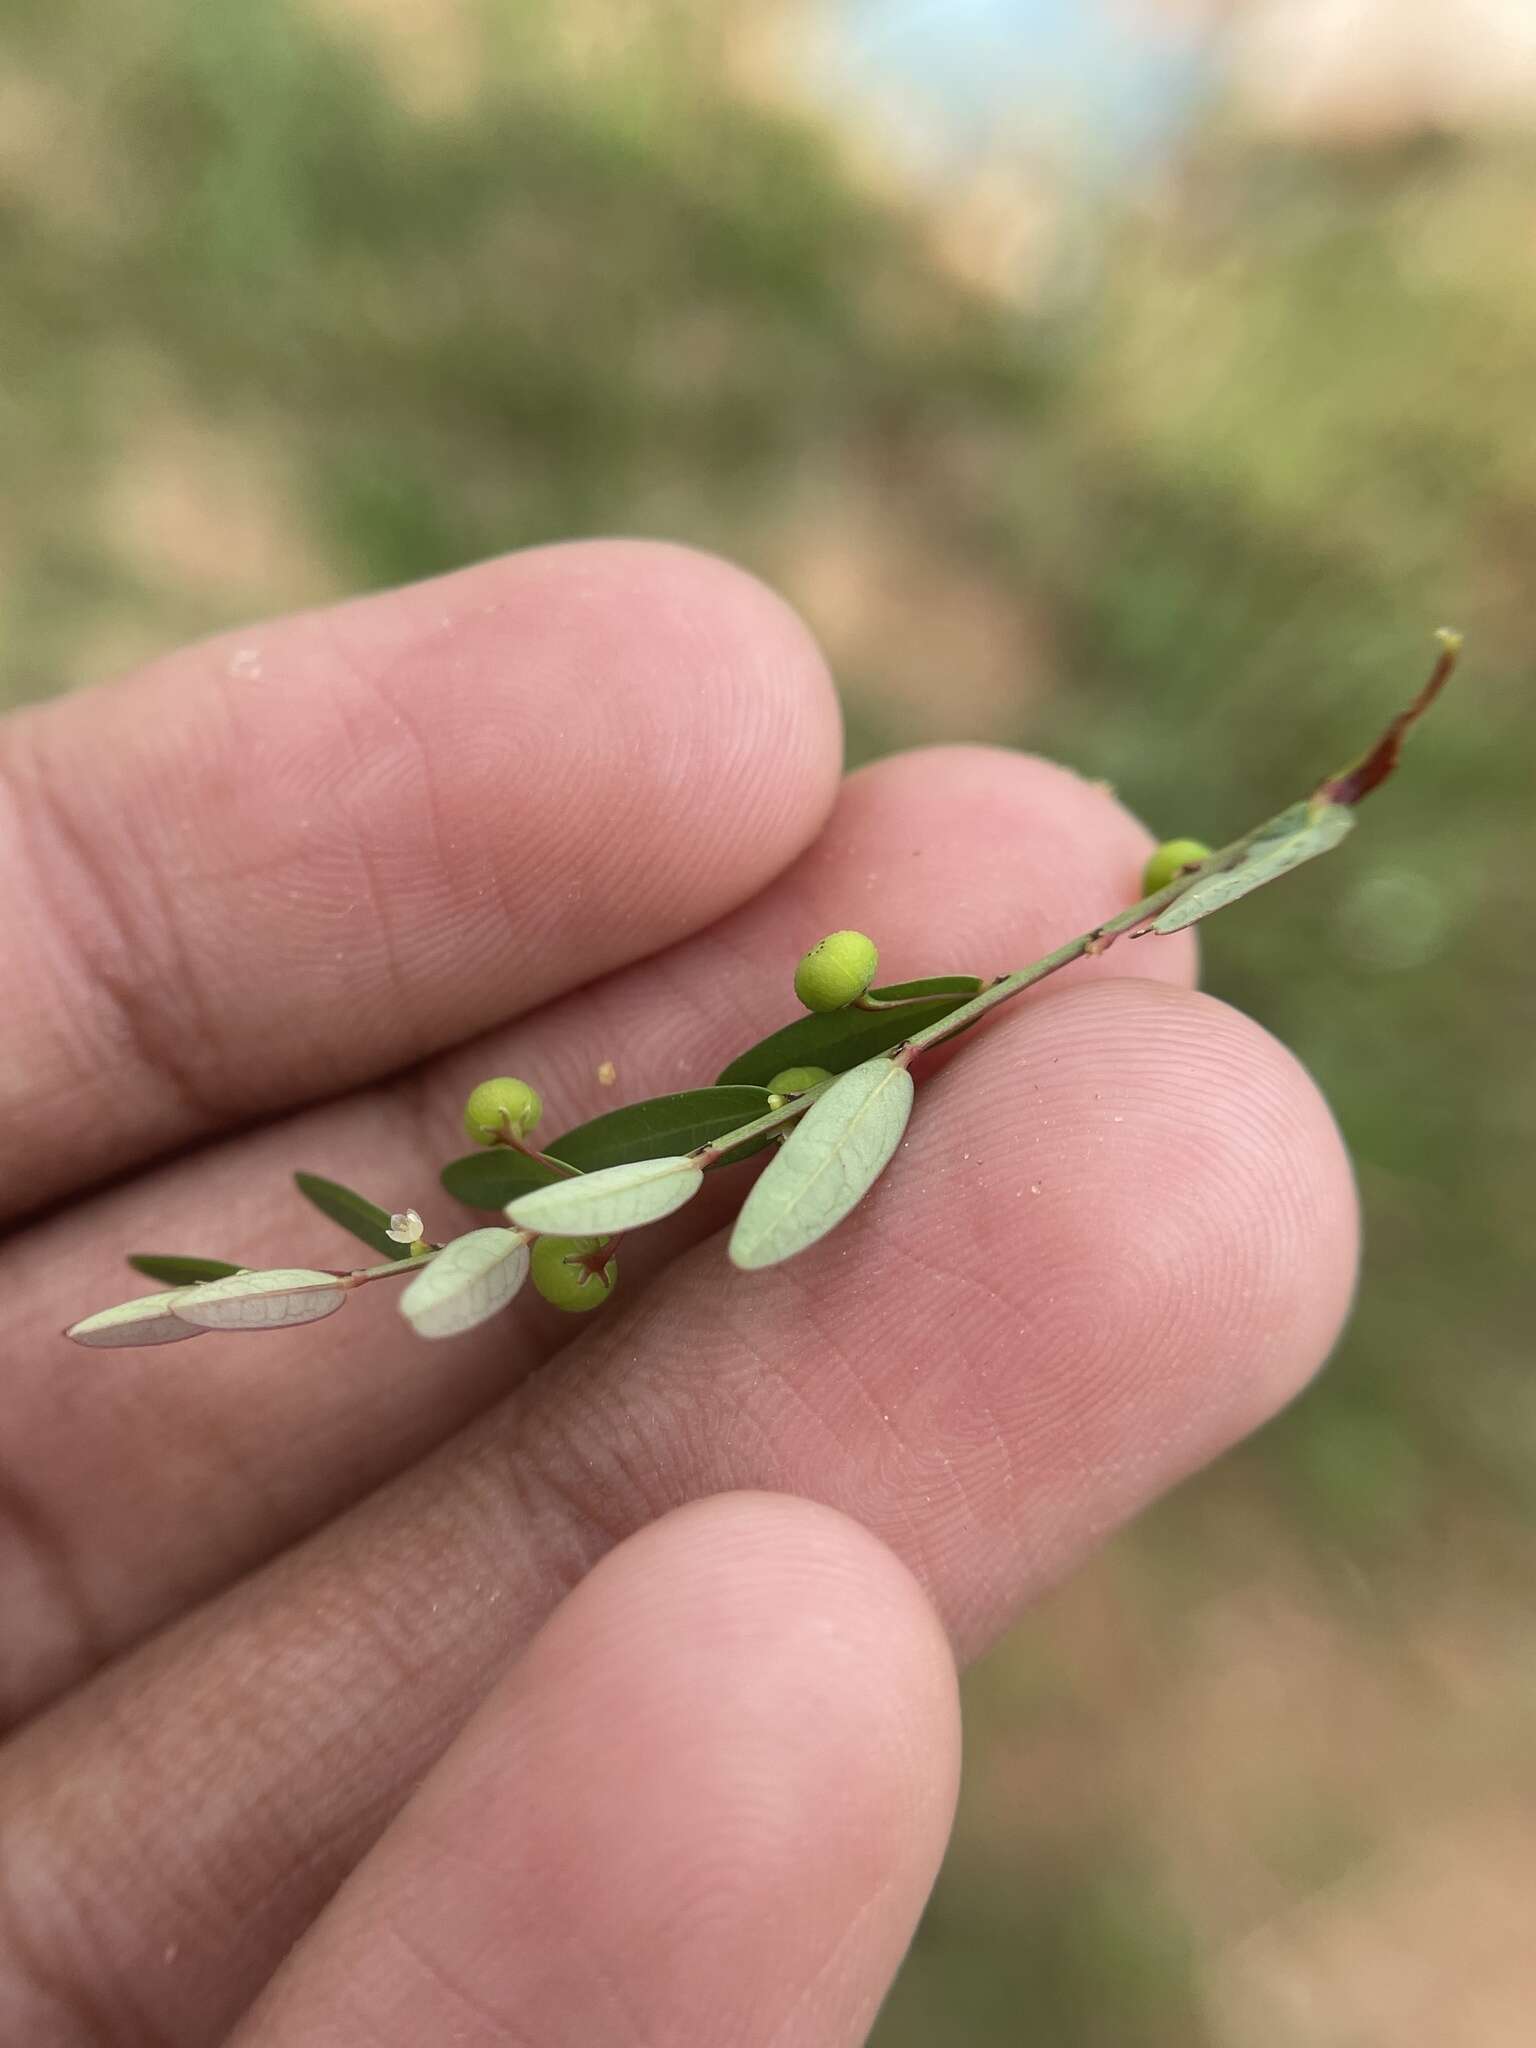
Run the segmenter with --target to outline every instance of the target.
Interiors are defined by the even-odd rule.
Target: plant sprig
[[[509,1303],[528,1279],[558,1307],[583,1310],[604,1301],[616,1282],[616,1237],[676,1212],[700,1190],[707,1172],[777,1148],[744,1201],[730,1240],[730,1262],[749,1272],[793,1258],[833,1230],[869,1192],[898,1147],[916,1100],[912,1065],[926,1050],[969,1032],[993,1011],[1073,963],[1121,941],[1180,931],[1338,846],[1354,827],[1357,805],[1395,770],[1406,737],[1443,689],[1458,662],[1460,636],[1443,630],[1438,659],[1424,687],[1361,757],[1271,820],[1212,853],[1192,841],[1169,841],[1149,862],[1142,899],[1021,969],[991,980],[949,974],[875,989],[878,950],[865,934],[841,930],[816,943],[798,964],[794,987],[810,1013],[737,1055],[712,1086],[654,1098],[596,1117],[538,1151],[528,1141],[543,1109],[529,1084],[506,1077],[479,1084],[465,1109],[464,1126],[482,1150],[443,1169],[446,1189],[471,1205],[501,1209],[505,1221],[433,1245],[416,1211],[390,1212],[334,1181],[299,1173],[299,1192],[386,1261],[352,1271],[299,1267],[254,1271],[225,1260],[136,1253],[129,1263],[167,1287],[85,1318],[65,1333],[81,1345],[114,1347],[168,1343],[216,1329],[282,1328],[334,1314],[359,1287],[387,1277],[408,1277],[399,1308],[420,1335],[439,1339],[476,1327]]]

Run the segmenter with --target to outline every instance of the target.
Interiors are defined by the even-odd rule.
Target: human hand
[[[629,1243],[613,1304],[575,1323],[532,1300],[451,1344],[421,1345],[375,1290],[315,1327],[139,1351],[79,1353],[57,1333],[92,1304],[122,1298],[124,1249],[340,1264],[344,1244],[292,1194],[293,1167],[339,1175],[451,1232],[434,1176],[470,1084],[494,1071],[528,1075],[563,1125],[637,1096],[698,1083],[791,1008],[788,968],[813,937],[850,923],[875,933],[889,974],[1010,968],[1133,898],[1150,839],[1104,792],[1036,759],[977,748],[908,753],[841,780],[836,706],[815,651],[779,603],[736,571],[675,549],[597,543],[538,552],[190,650],[125,683],[16,716],[0,728],[0,837],[9,898],[0,943],[0,1190],[11,1341],[0,1408],[0,1992],[0,2040],[40,2048],[132,2043],[415,2048],[436,2042],[836,2048],[862,2040],[920,1913],[948,1831],[959,1754],[952,1659],[972,1657],[1109,1530],[1284,1402],[1326,1354],[1346,1311],[1356,1258],[1352,1180],[1329,1114],[1296,1063],[1252,1022],[1194,992],[1188,935],[1119,947],[1027,998],[931,1075],[894,1167],[839,1233],[784,1267],[736,1274],[713,1233],[741,1197],[738,1177]]]

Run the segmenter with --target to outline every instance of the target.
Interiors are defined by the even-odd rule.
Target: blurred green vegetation
[[[12,157],[0,219],[3,459],[13,490],[0,532],[12,594],[8,670],[32,694],[67,680],[95,624],[123,649],[240,616],[240,603],[398,581],[537,540],[618,529],[668,533],[742,552],[850,459],[901,467],[903,444],[937,416],[986,424],[1029,384],[1004,323],[943,293],[913,292],[903,226],[844,186],[830,140],[808,123],[760,117],[709,87],[719,35],[671,12],[602,63],[563,56],[554,7],[442,10],[444,37],[456,22],[474,84],[416,112],[360,33],[329,31],[301,4],[147,0],[106,39],[85,0],[36,9],[6,0]],[[181,459],[188,502],[178,523],[174,473],[155,502],[172,544],[157,557],[133,528],[136,474]],[[252,540],[258,559],[225,559],[205,539],[178,551],[181,522],[203,535],[222,517]]]
[[[87,0],[0,0],[1,698],[37,697],[217,626],[553,537],[638,530],[719,548],[774,580],[822,632],[845,684],[856,754],[952,730],[939,706],[1105,777],[1158,829],[1222,840],[1347,758],[1421,679],[1438,623],[1468,631],[1465,677],[1350,849],[1208,927],[1208,980],[1289,1042],[1327,1088],[1356,1157],[1370,1221],[1359,1313],[1329,1376],[1259,1440],[1146,1520],[973,1676],[967,1809],[944,1882],[879,2034],[883,2046],[1240,2042],[1208,2031],[1209,1970],[1244,1930],[1381,1850],[1428,1799],[1468,1797],[1481,1756],[1528,1785],[1536,1763],[1518,1737],[1536,1685],[1518,1630],[1536,1529],[1536,1385],[1530,1372],[1536,994],[1523,910],[1533,866],[1530,600],[1536,517],[1536,297],[1525,290],[1534,153],[1444,140],[1350,154],[1281,150],[1223,129],[1192,142],[1160,199],[1096,221],[1096,283],[1031,315],[965,284],[941,261],[942,217],[853,173],[835,135],[732,87],[734,7],[591,9],[604,34],[572,35],[580,9],[142,0],[106,34]],[[1189,1794],[1194,1728],[1261,1749],[1257,1771]],[[1330,1753],[1328,1721],[1343,1697],[1370,1766]],[[1276,1706],[1267,1654],[1312,1677]]]

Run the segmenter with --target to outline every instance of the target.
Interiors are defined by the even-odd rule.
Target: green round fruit
[[[1143,895],[1151,895],[1169,885],[1184,868],[1198,863],[1209,857],[1212,849],[1203,843],[1193,839],[1176,839],[1164,843],[1157,847],[1144,868],[1142,879]]]
[[[464,1127],[470,1138],[478,1144],[489,1146],[502,1142],[508,1133],[524,1138],[536,1127],[542,1114],[542,1102],[536,1090],[517,1078],[501,1077],[482,1082],[470,1094],[464,1112]]]
[[[770,1080],[767,1085],[770,1092],[782,1096],[789,1096],[804,1093],[831,1078],[830,1070],[817,1066],[797,1066],[784,1069]]]
[[[812,947],[799,962],[794,978],[795,994],[808,1010],[819,1013],[835,1012],[851,1004],[871,986],[878,964],[878,952],[872,940],[858,931],[845,930],[832,933]]]
[[[600,1306],[615,1289],[618,1273],[617,1259],[611,1251],[612,1238],[541,1236],[534,1243],[531,1255],[531,1277],[538,1292],[556,1307],[571,1312],[584,1312]]]

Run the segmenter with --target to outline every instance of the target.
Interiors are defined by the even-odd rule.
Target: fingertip
[[[927,1593],[897,1554],[856,1519],[820,1501],[784,1493],[744,1490],[694,1500],[660,1517],[602,1560],[591,1575],[591,1598],[605,1595],[628,1614],[645,1615],[637,1590],[650,1588],[650,1601],[675,1605],[708,1652],[737,1645],[792,1684],[808,1653],[835,1650],[839,1667],[833,1678],[856,1673],[861,1687],[880,1671],[884,1682],[845,1694],[845,1708],[859,1716],[861,1745],[869,1734],[868,1715],[889,1714],[893,1730],[908,1729],[931,1790],[930,1767],[945,1757],[947,1737],[958,1737],[958,1688],[948,1637]],[[936,1783],[942,1805],[943,1772]]]
[[[562,542],[495,559],[455,575],[342,608],[330,622],[368,696],[431,739],[425,769],[439,778],[438,805],[473,880],[490,850],[501,881],[573,879],[599,866],[607,884],[600,902],[580,888],[580,915],[589,927],[635,927],[638,951],[697,917],[704,902],[723,909],[765,883],[812,839],[834,801],[843,763],[840,702],[818,644],[791,606],[754,576],[719,557],[672,543],[622,539]],[[551,887],[552,918],[568,945],[563,892]],[[452,888],[452,872],[432,877],[439,891]],[[570,845],[563,863],[557,855],[562,830]]]
[[[841,706],[820,646],[794,609],[760,579],[722,557],[675,543],[626,538],[560,542],[498,557],[455,574],[341,607],[330,624],[355,666],[366,665],[386,699],[404,711],[427,702],[450,736],[462,729],[468,742],[510,691],[519,718],[500,766],[503,772],[558,769],[562,751],[550,741],[579,738],[583,697],[599,699],[605,727],[587,733],[590,746],[613,734],[642,753],[661,747],[681,796],[688,793],[686,748],[705,758],[713,775],[765,822],[779,815],[762,797],[778,797],[796,845],[811,834],[834,798],[842,764]]]
[[[949,1640],[933,1607],[908,1568],[864,1526],[834,1509],[793,1495],[741,1491],[696,1501],[670,1512],[608,1555],[542,1634],[527,1663],[557,1713],[590,1715],[589,1737],[606,1728],[611,1747],[588,1814],[595,1835],[620,1788],[634,1834],[603,1854],[611,1901],[648,1897],[646,1936],[613,1934],[612,1950],[636,1959],[629,1987],[661,2036],[785,2044],[860,2043],[906,1949],[941,1862],[957,1799],[960,1757],[959,1689]],[[592,1899],[592,1871],[580,1871],[574,1893]],[[671,1987],[685,1974],[689,1984],[679,2012]],[[657,1856],[653,1843],[670,1827],[670,1853]],[[565,1739],[581,1742],[580,1723],[566,1723]],[[696,1936],[710,1928],[707,1960]]]
[[[954,1807],[959,1747],[955,1675],[941,1627],[910,1574],[871,1534],[836,1512],[795,1498],[743,1493],[695,1502],[669,1513],[610,1552],[569,1595],[274,1985],[240,2040],[248,2048],[316,2039],[381,2048],[439,2038],[467,2011],[484,2026],[551,2043],[629,2039],[732,2042],[746,2048],[856,2048],[901,1958],[938,1868]]]
[[[1359,1261],[1359,1211],[1352,1165],[1341,1131],[1316,1082],[1293,1052],[1248,1014],[1206,992],[1122,983],[1080,992],[1087,1001],[1078,1024],[1125,1073],[1146,1075],[1146,1096],[1161,1090],[1162,1114],[1143,1135],[1143,1189],[1152,1188],[1153,1200],[1126,1198],[1119,1223],[1123,1234],[1135,1229],[1188,1269],[1190,1299],[1204,1304],[1210,1330],[1209,1357],[1241,1362],[1207,1392],[1226,1442],[1249,1432],[1298,1395],[1332,1354],[1353,1304]]]
[[[608,1554],[546,1626],[530,1655],[529,1672],[554,1700],[568,1688],[585,1700],[581,1711],[611,1728],[622,1710],[623,1742],[660,1754],[679,1725],[686,1725],[695,1811],[715,1816],[699,1846],[701,1874],[714,1867],[707,1834],[737,1839],[765,1892],[777,1861],[784,1882],[828,1884],[827,1910],[846,1910],[853,1853],[869,1884],[919,1867],[932,1882],[952,1818],[959,1768],[959,1688],[949,1640],[929,1599],[908,1567],[868,1529],[834,1508],[794,1495],[745,1490],[693,1501],[662,1516]],[[837,1812],[836,1849],[817,1875],[804,1835]]]
[[[1122,1411],[1130,1388],[1163,1406],[1195,1462],[1255,1427],[1300,1392],[1332,1351],[1351,1309],[1358,1262],[1358,1212],[1349,1153],[1325,1100],[1297,1057],[1249,1016],[1206,993],[1122,977],[1081,984],[1044,995],[1010,1033],[998,1030],[975,1062],[955,1061],[933,1084],[964,1105],[950,1128],[979,1172],[937,1219],[942,1234],[1024,1250],[1046,1350],[1055,1324],[1076,1329],[1078,1427],[1100,1388],[1108,1416]],[[1117,1332],[1114,1354],[1089,1371],[1085,1335]],[[1020,1202],[995,1199],[1002,1179]]]

